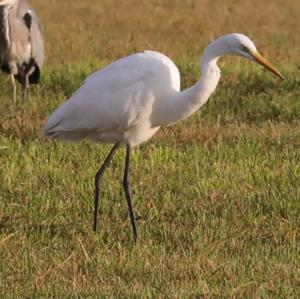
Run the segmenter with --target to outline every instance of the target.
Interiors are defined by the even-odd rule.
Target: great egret
[[[13,87],[13,101],[16,102],[16,87],[15,78],[23,85],[23,96],[25,99],[27,92],[28,84],[36,84],[39,82],[40,72],[44,62],[44,49],[43,40],[36,14],[28,4],[26,0],[0,0],[0,70],[9,74],[10,74]]]
[[[253,42],[245,35],[234,33],[219,38],[210,44],[205,50],[201,63],[201,78],[196,84],[184,91],[180,91],[180,77],[178,69],[170,59],[161,53],[150,51],[135,54],[118,60],[89,76],[82,85],[69,100],[62,104],[50,117],[44,128],[45,135],[49,137],[68,140],[80,140],[87,138],[104,143],[114,143],[113,147],[103,164],[95,175],[95,198],[94,221],[93,230],[97,229],[99,201],[99,196],[102,176],[116,151],[122,144],[126,145],[126,157],[123,184],[128,205],[129,213],[135,240],[138,234],[135,215],[132,203],[128,177],[131,151],[132,147],[148,140],[163,126],[168,126],[186,118],[195,112],[204,104],[215,89],[220,78],[220,70],[217,65],[218,58],[226,54],[238,55],[254,61],[262,65],[283,80],[283,75],[269,62],[259,54]]]

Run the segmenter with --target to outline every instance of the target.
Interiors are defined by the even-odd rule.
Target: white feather
[[[146,140],[152,136],[159,129],[159,124],[155,123],[151,120],[151,115],[155,101],[159,98],[167,97],[174,92],[180,90],[180,79],[178,69],[170,59],[159,53],[151,51],[145,51],[144,53],[140,53],[123,58],[96,72],[88,77],[85,82],[73,96],[55,111],[48,121],[45,127],[46,134],[65,139],[80,139],[83,137],[88,137],[101,142],[112,142],[121,141],[129,138],[132,144],[136,144]],[[143,130],[143,134],[140,134],[140,126]],[[128,136],[130,131],[131,137]]]
[[[205,51],[201,63],[201,78],[195,85],[180,93],[180,77],[178,69],[170,59],[161,53],[151,51],[147,51],[123,58],[113,63],[89,76],[85,82],[73,96],[56,110],[49,119],[45,126],[44,131],[47,136],[57,138],[71,140],[79,140],[83,138],[89,138],[99,142],[122,142],[136,145],[149,139],[162,126],[166,126],[177,122],[189,116],[203,105],[217,86],[220,76],[220,71],[217,65],[217,60],[224,54],[240,55],[251,59],[248,54],[242,51],[243,47],[247,47],[251,51],[256,51],[254,44],[248,37],[240,34],[229,34],[218,39],[209,45]]]

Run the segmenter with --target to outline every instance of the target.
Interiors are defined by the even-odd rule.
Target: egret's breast
[[[147,141],[158,131],[160,127],[157,127],[151,128],[149,124],[149,126],[144,125],[142,126],[137,126],[132,128],[126,132],[125,132],[124,136],[126,141],[133,146],[135,146],[142,143]]]

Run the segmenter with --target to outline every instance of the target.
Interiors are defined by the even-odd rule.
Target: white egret
[[[214,41],[205,49],[201,64],[201,78],[194,86],[180,92],[180,74],[174,63],[167,57],[159,52],[147,51],[129,56],[116,61],[91,75],[86,79],[84,84],[75,92],[71,98],[56,109],[49,119],[44,128],[45,135],[49,137],[68,140],[81,140],[85,138],[104,143],[114,143],[113,147],[103,164],[95,175],[95,201],[93,230],[97,230],[99,199],[102,176],[116,151],[122,145],[126,145],[126,157],[123,184],[127,201],[134,238],[136,239],[138,234],[135,215],[133,207],[128,179],[129,166],[132,147],[148,140],[163,126],[168,126],[186,118],[195,112],[204,104],[215,89],[220,78],[220,70],[217,65],[218,58],[226,54],[237,55],[254,61],[262,65],[283,80],[283,75],[269,62],[259,54],[253,42],[245,35],[233,33],[221,37]]]

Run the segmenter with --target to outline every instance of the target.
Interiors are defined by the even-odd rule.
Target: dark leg
[[[93,230],[95,231],[97,230],[98,218],[99,201],[100,193],[100,188],[101,184],[102,176],[106,168],[108,167],[111,160],[117,149],[119,148],[120,144],[121,143],[116,143],[108,155],[106,159],[96,174],[95,179],[95,193],[94,212],[94,219]]]
[[[128,205],[129,213],[135,241],[136,241],[138,236],[138,232],[137,228],[136,219],[132,203],[131,194],[130,188],[128,180],[128,176],[130,160],[131,152],[131,147],[128,143],[127,146],[126,153],[125,168],[123,182],[123,184],[127,201]]]

